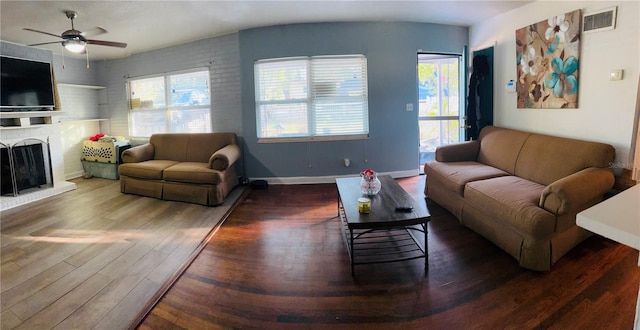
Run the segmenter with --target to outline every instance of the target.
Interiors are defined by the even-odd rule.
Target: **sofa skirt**
[[[120,175],[120,184],[121,192],[124,193],[132,194],[162,199],[163,187],[163,181],[144,180],[140,180],[135,178]]]
[[[156,198],[165,200],[178,201],[198,204],[208,206],[214,206],[222,204],[230,191],[227,187],[235,187],[238,183],[236,176],[227,176],[224,181],[218,185],[196,184],[174,182],[159,180],[153,180],[141,179],[120,175],[120,187],[122,193],[132,194]]]
[[[179,201],[204,205],[209,205],[207,206],[223,204],[224,196],[222,192],[218,193],[219,185],[207,185],[195,184],[179,183],[165,182],[163,189],[163,199],[166,200]]]

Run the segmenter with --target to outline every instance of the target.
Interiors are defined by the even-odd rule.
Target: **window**
[[[181,133],[198,133],[211,131],[209,73],[208,68],[191,71],[173,73],[157,76],[128,80],[130,115],[130,135],[134,137],[149,137],[153,134],[170,132]]]
[[[272,141],[276,142],[291,141],[345,139],[365,138],[368,136],[368,103],[367,80],[367,64],[365,55],[346,55],[344,56],[323,56],[262,60],[255,63],[255,87],[257,134],[259,141]]]

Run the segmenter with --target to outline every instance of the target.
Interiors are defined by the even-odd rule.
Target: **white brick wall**
[[[242,132],[242,120],[240,74],[239,37],[238,33],[205,39],[162,49],[133,55],[123,59],[119,59],[96,63],[99,84],[107,87],[108,106],[100,109],[100,117],[110,119],[111,131],[113,135],[129,136],[126,79],[131,78],[202,67],[210,67],[212,108],[212,130],[218,132],[236,132],[239,136]]]
[[[58,85],[58,90],[60,98],[61,109],[65,114],[64,119],[95,119],[99,118],[99,93],[101,90],[88,88]]]

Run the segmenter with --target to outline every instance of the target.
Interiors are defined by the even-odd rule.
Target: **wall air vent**
[[[615,29],[617,9],[617,6],[616,6],[590,13],[586,13],[583,18],[583,32],[597,32]]]

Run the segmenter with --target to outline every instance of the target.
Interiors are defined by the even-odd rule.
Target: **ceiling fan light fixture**
[[[82,40],[73,39],[69,39],[62,42],[63,45],[65,49],[73,53],[81,53],[85,50],[86,44],[86,42]]]

